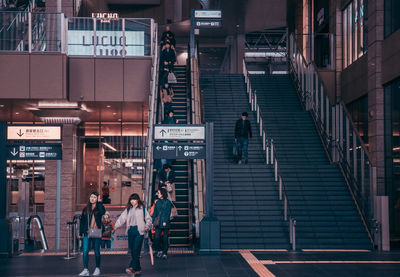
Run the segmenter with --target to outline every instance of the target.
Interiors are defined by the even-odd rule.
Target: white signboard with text
[[[96,33],[97,38],[96,51],[96,56],[123,56],[123,47],[124,43],[122,31],[107,31],[97,30]],[[94,32],[90,30],[68,30],[68,55],[89,56],[93,56],[94,46]],[[144,40],[145,40],[144,31],[125,31],[125,56],[144,56],[145,49]]]
[[[61,126],[49,126],[27,125],[17,125],[13,126],[7,126],[7,140],[62,140],[61,135]]]
[[[154,134],[154,139],[157,140],[171,139],[172,140],[205,140],[205,125],[155,125]]]

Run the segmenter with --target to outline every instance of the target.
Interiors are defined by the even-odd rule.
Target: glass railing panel
[[[125,21],[126,51],[126,56],[151,56],[151,19],[126,19]]]
[[[31,13],[31,52],[61,52],[62,34],[62,26],[63,22],[62,20],[63,14],[57,13]]]
[[[0,12],[0,51],[28,51],[27,42],[28,38],[25,25],[28,21],[27,13],[21,12]]]
[[[68,55],[77,56],[94,56],[94,46],[95,42],[94,31],[94,27],[95,21],[91,18],[68,18]]]

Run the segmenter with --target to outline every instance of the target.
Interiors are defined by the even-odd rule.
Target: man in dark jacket
[[[237,160],[238,164],[242,164],[242,157],[247,165],[248,161],[248,141],[252,136],[251,125],[249,120],[247,120],[248,114],[247,112],[243,112],[242,115],[241,119],[240,119],[236,121],[235,130],[235,138],[237,150]]]

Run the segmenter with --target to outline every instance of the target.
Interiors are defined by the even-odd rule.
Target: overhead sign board
[[[195,10],[194,12],[194,16],[193,21],[194,25],[193,28],[198,29],[220,28],[222,27],[222,14],[221,10]]]
[[[157,140],[205,140],[205,125],[155,125],[154,134],[154,139]]]
[[[153,155],[154,159],[206,159],[206,147],[205,143],[153,143]]]
[[[217,18],[221,19],[222,17],[222,11],[220,10],[195,10],[194,17],[197,18],[212,18],[217,19]]]
[[[61,140],[61,126],[50,126],[42,125],[44,126],[36,125],[7,125],[7,140]]]
[[[62,144],[27,144],[11,143],[7,145],[7,159],[10,160],[62,160]]]

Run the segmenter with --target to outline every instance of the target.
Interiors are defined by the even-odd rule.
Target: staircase
[[[261,109],[264,127],[269,137],[274,139],[277,154],[282,177],[287,188],[287,193],[294,216],[297,221],[296,230],[296,241],[298,249],[371,249],[371,243],[344,179],[337,165],[330,163],[321,142],[310,113],[302,109],[289,75],[250,76],[252,88],[257,91],[257,99]]]
[[[218,74],[214,75],[201,75],[200,84],[204,94],[205,118],[207,122],[214,122],[214,213],[219,218],[221,225],[221,249],[289,249],[288,225],[283,221],[283,213],[282,204],[279,200],[278,189],[272,168],[265,165],[265,156],[262,146],[262,141],[259,136],[259,130],[256,126],[255,114],[250,109],[245,91],[243,75],[227,75]],[[234,129],[236,120],[240,118],[243,111],[249,112],[249,119],[252,125],[253,137],[249,142],[249,164],[238,164],[233,163],[232,149],[234,142]]]
[[[189,239],[189,207],[188,170],[189,161],[184,159],[178,159],[173,162],[172,167],[176,174],[175,185],[176,200],[174,203],[178,211],[178,216],[171,222],[170,237],[170,246],[173,247],[185,248],[191,246],[191,243]],[[178,83],[173,85],[174,94],[172,106],[174,111],[175,116],[179,122],[179,124],[187,124],[187,103],[188,99],[187,92],[186,66],[175,66],[174,72],[177,79]]]

